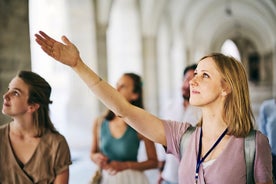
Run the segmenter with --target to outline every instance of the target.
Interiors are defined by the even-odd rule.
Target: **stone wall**
[[[29,25],[28,20],[28,0],[1,0],[0,3],[0,92],[1,96],[0,100],[1,108],[2,109],[3,100],[2,95],[7,91],[8,85],[10,81],[14,76],[18,70],[31,70],[30,47]],[[3,124],[9,121],[9,118],[1,113],[0,116],[0,124]]]

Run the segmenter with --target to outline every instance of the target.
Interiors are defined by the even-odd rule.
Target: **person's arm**
[[[256,132],[256,147],[254,163],[254,177],[256,184],[273,184],[272,161],[271,149],[267,137],[259,132]]]
[[[267,135],[266,126],[266,118],[265,111],[266,113],[265,108],[265,107],[264,103],[263,103],[260,108],[259,115],[259,119],[258,126],[260,127],[258,127],[261,132],[266,135]]]
[[[90,154],[90,159],[97,165],[102,168],[107,164],[108,160],[108,158],[100,152],[99,137],[99,128],[101,124],[102,118],[98,118],[94,121],[92,131],[92,142]]]
[[[98,118],[96,118],[93,123],[92,126],[92,141],[90,155],[91,158],[91,154],[92,154],[96,153],[100,151],[99,146],[99,123]],[[92,157],[91,160],[93,160]]]
[[[57,175],[54,181],[54,184],[68,184],[69,182],[69,169],[66,169],[66,170]]]
[[[131,169],[143,171],[148,169],[157,168],[158,166],[158,162],[156,150],[154,143],[148,139],[142,136],[140,136],[143,141],[144,141],[146,153],[147,155],[147,160],[140,162],[130,162],[132,161],[127,162],[127,169]]]
[[[62,40],[65,44],[58,42],[50,37],[46,34],[40,30],[39,34],[35,34],[36,38],[36,42],[41,46],[42,50],[50,56],[64,64],[70,66],[79,76],[87,85],[94,94],[110,109],[117,115],[121,117],[132,127],[140,133],[146,137],[153,141],[161,144],[166,145],[165,132],[164,127],[162,121],[158,118],[142,109],[132,105],[112,87],[108,83],[104,81],[82,61],[78,50],[75,45],[70,42],[64,35],[62,38]]]

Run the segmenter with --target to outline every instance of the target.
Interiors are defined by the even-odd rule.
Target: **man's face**
[[[182,83],[182,95],[185,100],[189,100],[190,96],[190,86],[189,82],[194,76],[194,71],[195,70],[191,69],[187,71],[183,78]]]

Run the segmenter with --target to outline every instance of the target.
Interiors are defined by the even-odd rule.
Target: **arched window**
[[[239,61],[241,61],[240,53],[237,46],[236,45],[232,40],[228,39],[226,39],[221,48],[221,53],[223,53],[223,54],[232,56],[238,60]]]
[[[248,57],[249,65],[249,80],[256,83],[257,82],[259,82],[260,76],[259,70],[260,68],[260,57],[258,53],[254,52],[255,53],[251,53]]]

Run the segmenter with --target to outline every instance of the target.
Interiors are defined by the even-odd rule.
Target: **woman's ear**
[[[29,110],[30,112],[34,112],[41,106],[37,103],[33,103],[29,105]]]
[[[221,96],[227,96],[230,92],[231,94],[231,89],[230,85],[226,82],[223,82],[222,88],[223,87],[221,94]]]

